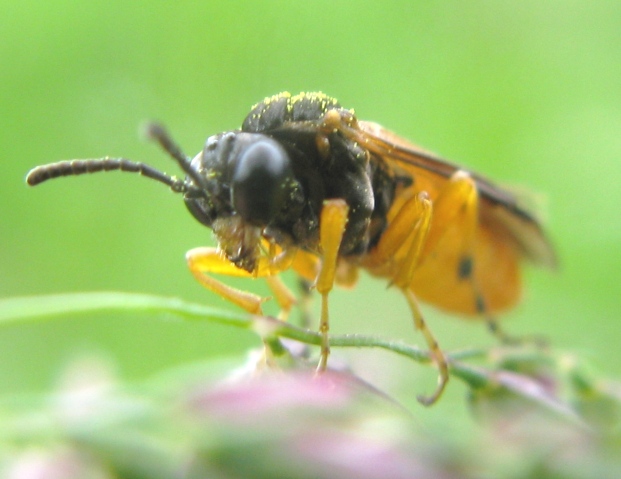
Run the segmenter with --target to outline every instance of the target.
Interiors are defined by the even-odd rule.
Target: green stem
[[[33,322],[89,313],[144,313],[168,316],[172,315],[190,321],[209,321],[240,328],[253,330],[273,347],[280,346],[277,338],[287,338],[311,345],[320,345],[321,335],[317,332],[297,327],[291,324],[269,317],[235,313],[185,301],[177,298],[168,298],[149,295],[111,292],[85,293],[0,299],[0,326],[8,324]],[[529,393],[537,386],[534,382],[528,388],[521,386],[509,372],[473,367],[459,362],[468,359],[489,357],[489,352],[480,348],[447,354],[451,374],[467,383],[471,388],[502,387],[539,402],[566,415],[572,413],[559,403],[538,392],[534,394]],[[330,336],[331,347],[381,348],[406,357],[420,363],[431,363],[428,351],[399,342],[376,337],[356,334]],[[541,363],[550,362],[550,355],[545,352],[533,353]]]

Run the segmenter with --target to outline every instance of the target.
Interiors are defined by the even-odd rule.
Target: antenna
[[[171,188],[174,192],[186,192],[194,188],[189,184],[182,180],[168,175],[150,166],[140,162],[136,162],[123,158],[114,158],[107,157],[98,159],[80,159],[63,161],[35,167],[27,174],[26,181],[30,186],[35,186],[50,179],[67,176],[74,176],[105,171],[121,170],[121,171],[137,173],[165,184]]]
[[[208,190],[209,188],[205,180],[196,169],[192,168],[189,158],[183,153],[181,149],[174,141],[163,125],[156,123],[150,123],[145,126],[145,131],[147,138],[158,143],[162,149],[166,152],[178,163],[181,168],[194,182],[198,186],[204,190]]]
[[[206,189],[205,181],[196,170],[192,168],[190,161],[183,153],[163,127],[156,124],[149,124],[146,129],[149,138],[156,141],[180,166],[187,175],[192,179],[193,183],[167,174],[149,165],[124,158],[115,158],[107,157],[96,159],[79,159],[62,161],[35,167],[26,176],[27,185],[34,186],[50,179],[67,176],[74,176],[99,172],[117,170],[136,173],[169,186],[174,192],[181,193],[191,192],[196,194]]]

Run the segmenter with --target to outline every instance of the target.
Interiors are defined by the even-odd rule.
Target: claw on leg
[[[444,355],[431,331],[428,327],[421,312],[416,298],[410,287],[417,266],[421,258],[421,253],[428,240],[432,215],[432,204],[428,197],[425,193],[421,193],[406,202],[382,237],[375,253],[380,262],[403,243],[408,245],[404,256],[394,275],[393,284],[401,290],[407,301],[413,317],[415,328],[423,334],[431,355],[439,370],[438,383],[435,391],[429,396],[419,396],[418,401],[425,405],[430,405],[436,402],[443,392],[448,381],[448,364]],[[410,225],[414,225],[413,229]]]
[[[448,368],[448,364],[446,358],[431,331],[428,327],[419,308],[415,295],[410,289],[402,289],[403,294],[406,296],[407,301],[413,316],[416,329],[422,333],[429,349],[430,354],[437,366],[439,371],[438,382],[436,389],[430,396],[417,396],[418,401],[424,405],[429,406],[436,402],[442,394],[449,379]]]

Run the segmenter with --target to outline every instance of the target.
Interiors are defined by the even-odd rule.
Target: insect
[[[481,176],[450,163],[405,140],[377,124],[358,120],[352,110],[342,108],[337,100],[321,93],[279,94],[265,99],[253,107],[239,129],[209,136],[202,151],[193,158],[186,157],[161,126],[151,125],[149,133],[186,173],[183,179],[168,175],[148,165],[123,158],[109,158],[64,161],[37,167],[28,173],[27,184],[36,185],[51,178],[112,170],[134,172],[163,183],[182,195],[187,208],[198,221],[213,230],[218,246],[192,249],[186,256],[190,271],[202,285],[249,312],[260,315],[263,298],[228,286],[211,275],[215,274],[266,279],[285,317],[296,299],[277,275],[291,267],[303,279],[311,281],[321,296],[320,334],[322,338],[318,370],[326,369],[329,352],[329,294],[334,284],[354,285],[359,268],[386,279],[403,293],[417,329],[422,333],[439,371],[438,385],[431,395],[418,397],[423,404],[432,404],[440,397],[449,378],[447,360],[420,312],[418,299],[448,311],[492,321],[496,314],[511,307],[519,300],[521,287],[520,265],[524,258],[540,265],[555,266],[555,254],[538,223],[511,192],[499,188]]]

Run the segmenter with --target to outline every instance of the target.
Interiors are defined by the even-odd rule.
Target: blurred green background
[[[0,194],[0,296],[5,297],[67,292],[111,290],[175,296],[228,309],[229,305],[199,287],[185,268],[184,253],[193,247],[212,243],[211,234],[187,213],[180,199],[157,183],[121,173],[58,180],[30,190],[23,181],[32,166],[62,159],[123,155],[174,172],[170,159],[139,137],[139,125],[152,118],[164,122],[189,155],[199,151],[208,135],[239,127],[252,104],[280,91],[322,90],[355,110],[360,118],[375,121],[426,147],[498,181],[541,193],[546,226],[562,261],[558,272],[527,270],[525,301],[507,316],[505,326],[513,335],[536,333],[548,337],[553,345],[582,354],[611,376],[621,374],[621,280],[621,186],[621,2],[538,1],[240,2],[131,2],[98,1],[3,2],[0,23],[0,143],[4,158]],[[29,326],[16,325],[0,329],[0,393],[49,389],[68,362],[85,352],[111,356],[125,379],[136,380],[169,366],[213,356],[242,355],[259,341],[250,333],[209,325],[157,320],[148,316],[100,315],[86,319],[71,318]],[[384,283],[364,276],[356,290],[334,293],[332,323],[334,333],[365,332],[424,343],[414,332],[404,301]],[[414,405],[414,393],[432,388],[436,373],[383,352],[336,351],[335,359],[347,356],[358,373]],[[429,324],[446,350],[493,344],[483,325],[468,323],[426,307]],[[437,412],[454,411],[465,390],[454,380]],[[259,282],[229,282],[260,293],[267,292]]]

